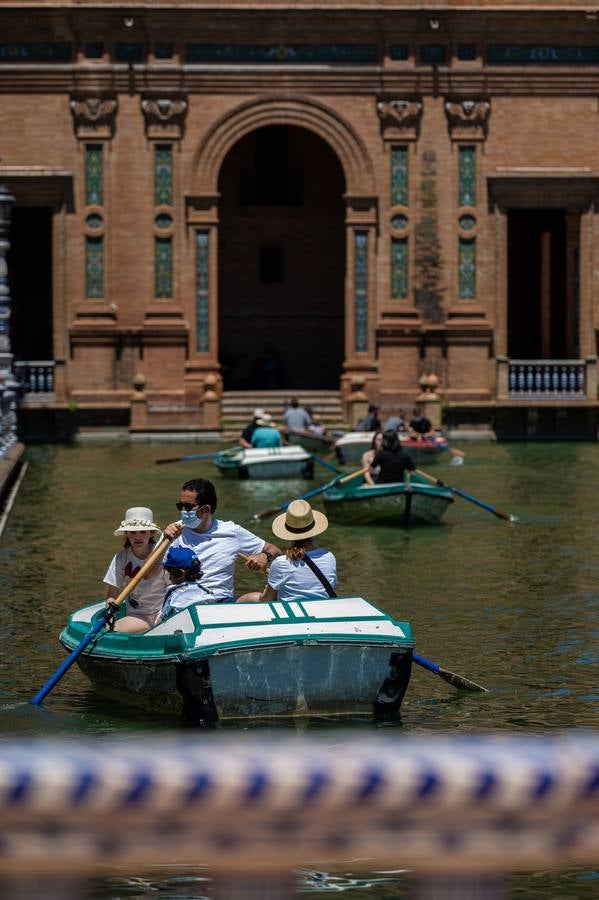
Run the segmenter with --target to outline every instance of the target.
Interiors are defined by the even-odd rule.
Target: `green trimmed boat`
[[[333,438],[315,433],[310,431],[300,430],[286,432],[286,439],[290,445],[297,445],[302,447],[308,452],[312,454],[325,455],[331,451],[334,442]]]
[[[312,457],[306,450],[299,446],[282,446],[265,448],[233,448],[217,454],[214,459],[214,463],[222,475],[229,478],[242,479],[313,478],[314,465]]]
[[[206,723],[231,718],[369,713],[398,714],[410,677],[414,641],[409,623],[395,621],[361,596],[330,599],[299,599],[295,601],[200,605],[186,608],[144,634],[134,635],[104,630],[77,659],[80,668],[99,692],[121,702]],[[97,603],[73,613],[59,639],[68,652],[76,648],[96,622],[105,603]]]
[[[450,504],[455,501],[450,489],[428,483],[418,475],[413,475],[409,481],[396,483],[370,485],[363,483],[356,486],[355,482],[348,482],[346,486],[339,484],[325,492],[323,496],[326,513],[330,521],[337,524],[360,525],[375,523],[408,526],[418,524],[438,524]]]

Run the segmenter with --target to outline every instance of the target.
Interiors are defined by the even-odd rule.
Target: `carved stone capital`
[[[110,139],[114,133],[118,102],[115,98],[97,97],[80,97],[70,99],[70,107],[73,118],[76,135],[80,139]]]
[[[487,100],[446,100],[445,108],[451,140],[485,140],[487,135],[488,123],[491,110],[491,103]]]
[[[423,105],[421,100],[409,99],[382,99],[377,102],[377,113],[381,122],[382,135],[385,140],[416,140],[419,134]]]
[[[183,98],[142,98],[141,107],[144,117],[147,137],[163,139],[180,139],[183,135],[185,120],[188,108],[188,101]]]

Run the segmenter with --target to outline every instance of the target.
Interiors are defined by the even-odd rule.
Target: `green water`
[[[419,653],[490,688],[486,695],[460,695],[438,678],[415,667],[399,724],[379,726],[361,719],[348,724],[364,735],[379,727],[396,728],[403,734],[497,729],[542,732],[565,728],[599,727],[598,622],[599,446],[590,444],[468,445],[465,466],[435,465],[434,472],[451,484],[520,519],[512,525],[459,498],[448,510],[443,525],[410,530],[331,526],[323,543],[338,556],[339,593],[362,594],[398,618],[412,622]],[[56,638],[70,611],[103,596],[102,577],[120,540],[111,536],[127,506],[149,505],[162,526],[178,517],[174,506],[182,481],[195,477],[211,477],[217,486],[220,516],[238,521],[270,540],[270,521],[255,524],[252,514],[310,490],[313,482],[238,482],[222,479],[210,461],[157,466],[153,460],[196,451],[176,445],[121,445],[29,448],[29,468],[0,546],[3,603],[0,609],[0,731],[2,735],[63,733],[82,735],[165,728],[165,722],[98,697],[75,666],[45,701],[49,716],[22,706],[53,673],[63,657]],[[159,870],[155,877],[103,880],[96,896],[142,897],[159,890],[165,897],[203,897],[206,876],[184,876]],[[379,874],[363,879],[351,873],[324,878],[305,875],[301,888],[317,896],[344,889],[356,897],[403,896],[402,874]],[[516,878],[514,889],[520,897],[573,897],[599,895],[599,881],[588,871]],[[236,592],[261,588],[263,580],[239,564]],[[296,724],[222,726],[241,740],[248,729],[295,729]],[[319,719],[300,726],[326,738],[338,725]],[[316,475],[324,483],[331,474],[320,468]]]

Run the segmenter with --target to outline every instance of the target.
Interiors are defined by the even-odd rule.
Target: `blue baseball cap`
[[[198,559],[191,549],[184,547],[171,547],[168,551],[163,563],[163,567],[179,568],[184,570],[192,568],[198,563]]]

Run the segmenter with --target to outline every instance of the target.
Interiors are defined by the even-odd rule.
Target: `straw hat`
[[[255,408],[253,414],[253,418],[255,419],[259,419],[263,417],[265,413],[264,409],[260,408]]]
[[[121,535],[129,531],[152,531],[161,532],[161,528],[153,522],[153,513],[151,509],[144,507],[134,507],[127,509],[124,518],[117,530],[113,531],[115,536]]]
[[[273,420],[272,416],[268,413],[264,412],[261,417],[257,421],[258,426],[274,426]]]
[[[307,501],[298,499],[291,502],[286,511],[275,518],[272,524],[272,530],[276,537],[293,541],[306,539],[322,533],[328,528],[328,519],[323,513],[313,509]]]

